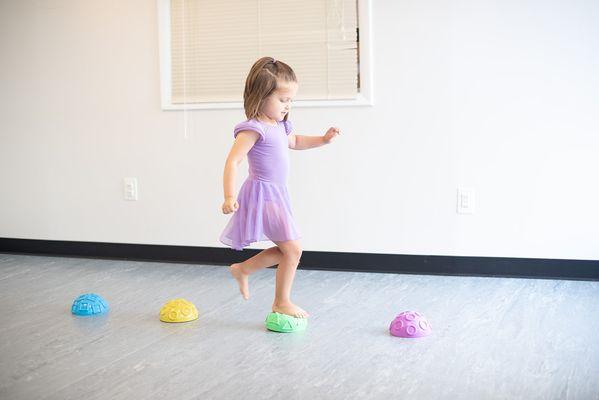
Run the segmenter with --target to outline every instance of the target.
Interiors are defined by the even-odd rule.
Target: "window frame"
[[[294,107],[327,107],[350,106],[373,106],[372,62],[371,11],[371,0],[357,0],[358,5],[359,53],[359,67],[360,90],[357,95],[356,99],[338,100],[294,100]],[[175,104],[171,103],[171,47],[170,4],[170,0],[157,0],[158,14],[159,52],[160,70],[161,104],[163,110],[223,109],[243,109],[243,102],[220,102]]]

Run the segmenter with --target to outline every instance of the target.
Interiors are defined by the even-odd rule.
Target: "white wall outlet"
[[[124,200],[137,201],[138,199],[137,178],[124,178]]]
[[[457,213],[462,214],[474,214],[475,208],[475,190],[472,188],[466,188],[462,187],[457,189]]]

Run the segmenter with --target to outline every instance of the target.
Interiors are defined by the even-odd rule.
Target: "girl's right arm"
[[[235,193],[235,182],[238,166],[260,137],[258,133],[254,131],[242,131],[237,134],[236,139],[230,151],[225,164],[223,180],[224,196],[224,202],[222,208],[223,213],[226,214],[237,211],[238,207],[237,197]]]

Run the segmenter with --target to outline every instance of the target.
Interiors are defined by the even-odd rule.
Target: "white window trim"
[[[360,90],[356,99],[344,100],[294,100],[294,107],[328,107],[351,106],[373,106],[373,98],[372,60],[371,13],[371,0],[358,0],[358,25],[360,34],[359,43],[359,58]],[[162,110],[222,109],[243,109],[243,102],[217,102],[197,104],[171,104],[171,61],[170,34],[171,30],[170,23],[170,0],[157,0],[158,10],[159,45],[161,97]]]

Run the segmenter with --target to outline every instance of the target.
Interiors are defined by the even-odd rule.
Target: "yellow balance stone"
[[[193,320],[198,319],[198,312],[194,304],[182,298],[172,300],[168,301],[160,310],[160,320],[164,322],[188,322]]]

